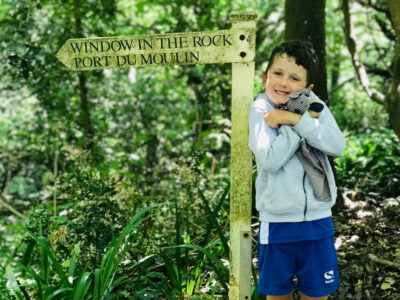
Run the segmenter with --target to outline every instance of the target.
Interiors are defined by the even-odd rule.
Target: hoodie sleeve
[[[249,126],[250,130],[249,141],[249,146],[256,158],[257,166],[268,172],[275,172],[285,165],[288,160],[294,155],[299,146],[300,137],[298,133],[294,130],[292,126],[287,125],[283,125],[276,129],[269,126],[264,118],[264,112],[275,109],[266,100],[258,98],[252,104],[249,114]]]
[[[301,137],[305,139],[308,144],[320,150],[328,155],[335,156],[341,155],[345,148],[345,139],[334,118],[327,106],[313,93],[311,95],[312,99],[316,98],[324,107],[319,118],[311,118],[308,112],[304,113],[301,119],[293,128]]]

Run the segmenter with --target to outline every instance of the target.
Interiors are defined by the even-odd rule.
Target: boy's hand
[[[267,122],[268,125],[273,128],[278,128],[280,124],[279,121],[279,110],[270,110],[272,111],[268,111],[264,112],[264,118]]]
[[[319,117],[321,113],[319,112],[317,112],[310,110],[308,112],[310,116],[310,117],[315,118],[319,118]]]
[[[278,128],[280,124],[281,125],[290,125],[295,126],[302,116],[298,114],[283,110],[272,110],[270,111],[264,112],[264,118],[267,122],[269,126],[273,128]]]

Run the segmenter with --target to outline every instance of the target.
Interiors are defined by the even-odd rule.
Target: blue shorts
[[[314,240],[281,244],[258,244],[259,281],[258,288],[259,293],[266,295],[286,295],[295,289],[294,278],[296,275],[298,289],[304,294],[310,297],[321,297],[334,293],[339,287],[339,279],[337,257],[333,236],[318,240]]]

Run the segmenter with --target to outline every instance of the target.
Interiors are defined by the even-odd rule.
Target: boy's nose
[[[288,79],[286,78],[282,78],[280,82],[281,85],[283,86],[287,86],[288,82]]]

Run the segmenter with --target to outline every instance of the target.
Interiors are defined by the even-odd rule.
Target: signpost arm
[[[248,115],[249,109],[253,100],[254,92],[254,79],[255,63],[252,61],[243,63],[232,63],[232,95],[231,118],[232,122],[231,145],[231,189],[230,212],[230,280],[229,299],[234,300],[251,299],[251,241],[252,237],[251,230],[252,175],[252,155],[248,145],[249,136]],[[240,12],[231,14],[232,29],[252,29],[255,31],[257,14],[253,13]],[[253,35],[244,35],[239,38],[252,44],[251,50],[253,53],[242,52],[238,54],[243,58],[251,54],[254,58],[255,46],[255,33]]]

